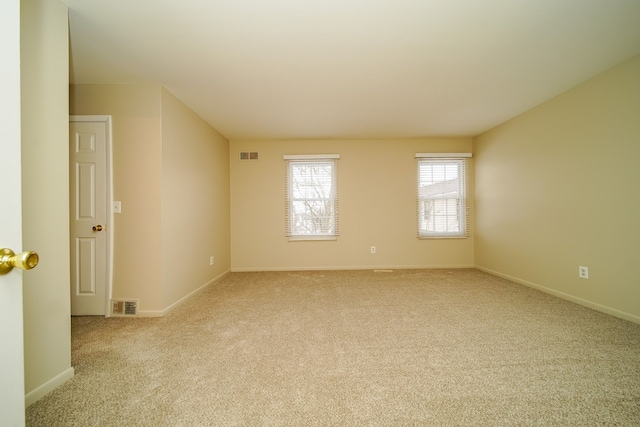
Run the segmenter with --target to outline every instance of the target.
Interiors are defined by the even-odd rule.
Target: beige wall
[[[30,404],[72,376],[71,360],[69,283],[70,279],[69,263],[68,134],[68,51],[67,7],[55,0],[22,0],[21,5],[21,43],[22,149],[23,249],[38,251],[41,263],[33,270],[23,273],[25,370],[26,405]]]
[[[640,180],[640,55],[484,134],[474,140],[476,167],[476,217],[475,258],[477,266],[619,316],[640,322],[640,271],[636,267],[640,250],[640,225],[638,221]],[[589,266],[589,280],[578,278],[578,265]]]
[[[309,269],[464,267],[473,266],[473,239],[421,240],[416,237],[416,208],[417,164],[414,157],[416,152],[470,152],[472,143],[470,138],[447,139],[431,138],[411,140],[335,140],[311,141],[232,141],[230,147],[231,187],[231,266],[233,271]],[[305,241],[289,242],[285,236],[285,209],[284,202],[285,166],[283,159],[284,154],[321,154],[336,153],[341,155],[338,167],[340,237],[335,241]],[[239,161],[239,151],[259,151],[259,161]],[[376,246],[377,254],[370,254],[370,246]]]
[[[113,135],[113,198],[122,202],[122,214],[114,214],[114,255],[113,298],[140,298],[139,312],[157,312],[163,309],[163,297],[161,288],[163,267],[162,262],[161,214],[162,180],[161,93],[160,85],[71,85],[70,90],[70,113],[74,115],[111,115]]]
[[[161,92],[162,101],[162,244],[164,309],[230,269],[229,171],[229,142],[167,90],[163,88]],[[214,255],[214,265],[210,266],[209,257]]]
[[[113,119],[113,164],[114,200],[122,201],[122,214],[114,214],[114,273],[113,298],[139,298],[139,314],[157,317],[192,292],[230,269],[229,237],[229,199],[228,142],[167,90],[158,85],[72,85],[70,89],[70,114],[87,115],[111,115]],[[208,266],[211,254],[215,257],[215,266]]]

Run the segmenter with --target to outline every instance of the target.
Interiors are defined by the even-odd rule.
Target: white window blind
[[[467,159],[471,154],[439,154],[419,153],[415,155],[418,159],[418,238],[468,237],[469,219],[467,195],[468,178],[467,173]]]
[[[326,155],[290,155],[284,156],[287,168],[285,195],[286,203],[286,235],[293,240],[311,240],[334,239],[338,236],[338,202],[337,179],[337,161],[340,155],[332,154]]]

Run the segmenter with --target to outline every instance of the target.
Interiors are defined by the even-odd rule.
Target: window
[[[286,233],[292,240],[335,239],[338,234],[338,204],[336,178],[337,174],[337,160],[340,155],[289,155],[284,157],[287,163],[286,196]]]
[[[471,154],[433,154],[419,153],[415,155],[418,159],[418,238],[467,237],[468,233],[467,176],[467,158]]]

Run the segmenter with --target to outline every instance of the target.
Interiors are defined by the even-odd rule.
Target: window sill
[[[302,241],[333,241],[337,240],[337,236],[289,236],[287,240],[291,242]]]
[[[448,239],[466,239],[470,236],[458,235],[454,235],[452,236],[418,236],[418,239],[423,240],[429,240]]]

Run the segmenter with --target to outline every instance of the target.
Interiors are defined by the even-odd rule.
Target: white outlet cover
[[[113,213],[121,213],[121,201],[113,201]]]
[[[579,266],[579,277],[584,279],[588,279],[589,277],[588,267],[583,266]]]

